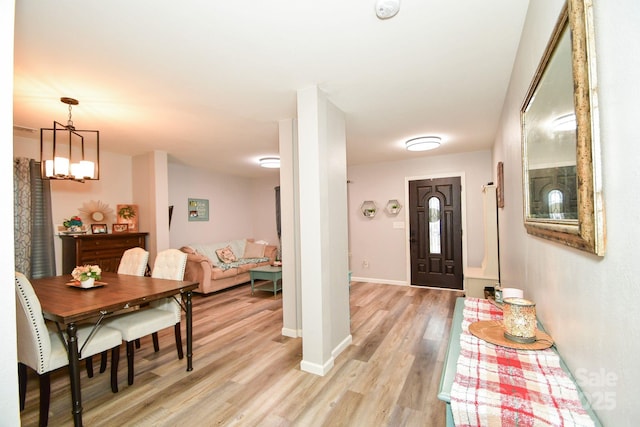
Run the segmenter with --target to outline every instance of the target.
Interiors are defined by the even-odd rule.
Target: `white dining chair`
[[[20,409],[23,410],[25,406],[26,392],[27,366],[34,370],[39,376],[40,390],[40,404],[39,425],[45,427],[48,423],[48,417],[50,397],[50,372],[69,364],[66,343],[62,341],[67,337],[53,325],[48,326],[43,316],[39,300],[30,282],[23,274],[16,272],[15,279],[18,362]],[[82,325],[77,327],[77,335],[79,347],[84,345],[80,359],[112,349],[111,388],[114,393],[118,391],[117,378],[120,345],[122,341],[122,334],[117,330],[100,324],[92,336],[93,325]]]
[[[117,273],[122,274],[138,276],[144,276],[147,268],[149,256],[149,252],[139,246],[125,250],[119,262]],[[106,370],[107,360],[107,353],[103,351],[101,359],[100,370],[101,373]],[[86,359],[87,374],[92,375],[93,371],[92,357]],[[140,344],[139,340],[136,340],[136,347],[139,348]]]
[[[144,276],[147,267],[149,256],[149,252],[140,247],[136,247],[126,250],[120,260],[117,272],[119,274],[123,274],[139,276]]]
[[[177,351],[179,360],[183,358],[183,353],[180,324],[182,307],[178,302],[180,295],[173,297],[151,302],[148,307],[130,313],[122,314],[106,320],[105,324],[120,331],[125,342],[126,340],[128,371],[128,384],[132,386],[134,379],[134,341],[148,335],[152,335],[154,350],[159,352],[159,345],[157,332],[173,325]],[[152,273],[153,278],[177,280],[183,280],[187,258],[187,254],[176,249],[168,249],[157,254]]]

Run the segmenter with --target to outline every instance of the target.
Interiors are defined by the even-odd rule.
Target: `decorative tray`
[[[474,322],[469,325],[469,332],[473,335],[487,342],[504,347],[525,350],[540,350],[548,348],[553,345],[553,339],[549,335],[542,331],[536,329],[536,341],[532,343],[520,343],[509,340],[504,335],[504,328],[501,320],[486,320]]]
[[[80,282],[76,281],[71,281],[66,283],[67,286],[74,287],[80,289],[92,289],[101,287],[107,285],[107,282],[95,281],[93,286],[92,287],[88,287],[86,288],[81,286]]]

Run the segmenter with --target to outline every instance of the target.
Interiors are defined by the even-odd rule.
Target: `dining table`
[[[92,288],[83,288],[68,275],[47,277],[30,280],[40,302],[44,318],[57,323],[61,329],[66,329],[69,364],[69,370],[72,405],[72,414],[75,426],[82,426],[82,404],[79,360],[83,343],[79,343],[77,337],[77,324],[90,322],[97,325],[105,318],[122,311],[138,309],[153,301],[180,295],[180,305],[185,313],[186,325],[186,341],[187,371],[193,371],[192,338],[192,291],[198,286],[199,282],[162,279],[143,276],[134,276],[107,272],[103,272],[99,280]]]

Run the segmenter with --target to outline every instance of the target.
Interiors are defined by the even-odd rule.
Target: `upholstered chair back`
[[[144,276],[145,271],[148,263],[149,256],[149,252],[139,247],[135,247],[125,251],[120,261],[117,273],[119,274],[123,274],[139,276]]]
[[[167,249],[157,254],[152,273],[153,278],[176,280],[183,280],[187,259],[187,254],[177,249]],[[176,318],[176,322],[180,322],[181,318],[181,308],[177,302],[172,298],[161,300],[150,304],[154,307],[173,312]],[[181,298],[177,294],[175,298]]]
[[[17,336],[18,352],[18,361],[32,368],[39,374],[47,373],[50,370],[48,364],[51,353],[51,345],[49,333],[44,320],[40,303],[34,290],[30,282],[22,273],[16,272],[15,277],[16,307]]]
[[[157,278],[175,280],[183,280],[187,259],[187,254],[177,249],[167,249],[157,254],[152,273],[152,278]]]

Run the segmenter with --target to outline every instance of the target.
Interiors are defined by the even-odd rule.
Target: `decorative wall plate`
[[[110,208],[108,204],[98,201],[92,200],[83,204],[83,207],[79,208],[80,216],[85,224],[100,223],[111,223],[115,222],[115,214],[112,208]]]

